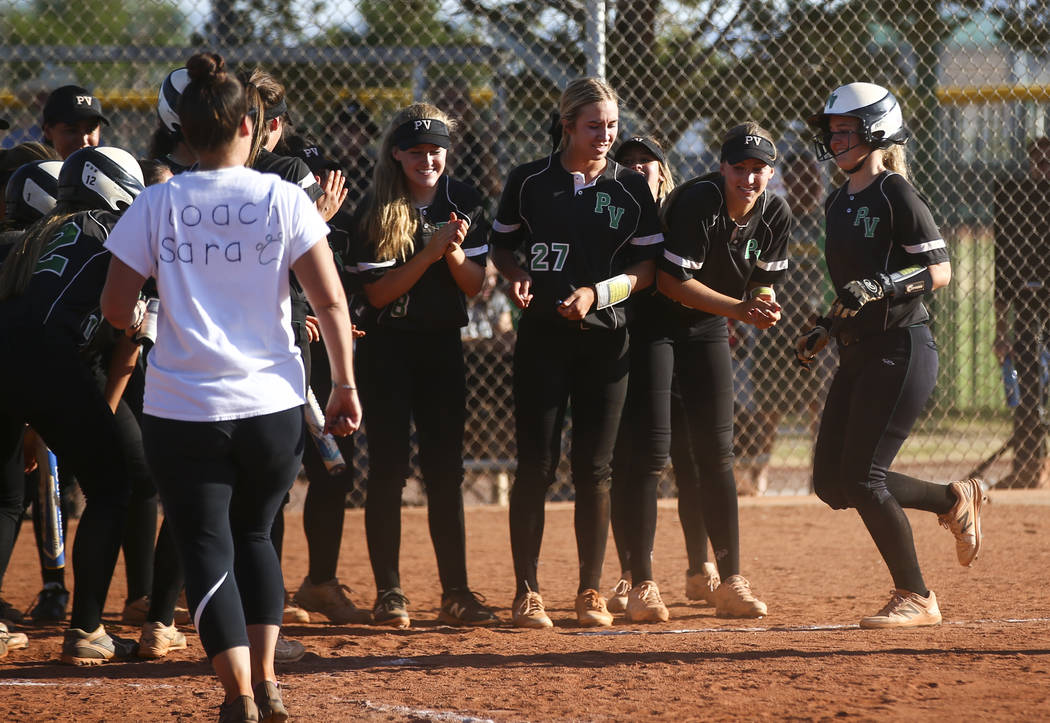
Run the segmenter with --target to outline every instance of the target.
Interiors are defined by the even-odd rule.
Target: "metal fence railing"
[[[360,148],[346,148],[339,113],[353,100],[381,125],[393,109],[425,97],[462,119],[472,147],[487,150],[483,161],[451,156],[452,172],[474,183],[494,205],[507,170],[547,151],[546,120],[567,80],[602,71],[621,96],[622,134],[649,133],[662,138],[679,181],[714,168],[717,139],[728,127],[750,117],[778,134],[785,162],[778,171],[774,191],[786,195],[800,221],[793,276],[777,296],[797,319],[825,305],[828,291],[820,254],[823,229],[819,196],[842,179],[813,161],[803,120],[835,86],[858,79],[883,84],[898,96],[915,139],[907,146],[915,184],[928,198],[953,255],[954,282],[932,301],[942,366],[938,388],[920,424],[900,455],[900,462],[941,480],[962,475],[1010,440],[1014,443],[987,474],[1008,484],[1029,484],[1043,478],[1044,417],[1036,385],[1041,332],[1026,322],[1031,308],[1016,302],[996,310],[995,293],[1027,274],[1046,275],[1050,210],[1032,211],[1009,253],[996,229],[1004,179],[1028,173],[1027,144],[1050,131],[1050,33],[1045,3],[817,0],[674,2],[658,0],[332,0],[310,3],[293,0],[98,0],[92,3],[0,0],[0,108],[13,125],[4,144],[37,136],[41,104],[48,91],[67,82],[86,86],[100,96],[111,121],[102,140],[144,156],[156,121],[154,106],[160,82],[196,49],[216,49],[235,66],[262,67],[284,83],[298,128],[314,136],[335,158],[374,151],[375,139]],[[766,473],[771,493],[807,490],[813,419],[828,370],[804,381],[784,352],[796,322],[779,331],[742,340],[737,348],[740,411],[738,462],[745,479]],[[498,498],[512,472],[514,447],[508,364],[515,335],[495,325],[473,326],[465,346],[472,380],[466,441],[468,475],[484,489],[481,499]],[[1007,406],[995,345],[996,321],[1018,344],[1011,360],[1020,368],[1020,412]],[[514,324],[513,312],[498,288],[474,304],[476,315]],[[1013,203],[1023,212],[1038,198],[1031,186],[1015,183]],[[774,411],[776,435],[757,441],[748,425],[767,424]],[[747,374],[775,368],[776,385],[754,384]],[[815,179],[821,194],[805,192]]]

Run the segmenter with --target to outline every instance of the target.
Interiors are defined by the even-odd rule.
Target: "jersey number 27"
[[[561,271],[568,257],[570,245],[566,243],[550,243],[536,242],[531,247],[531,254],[530,271]],[[553,264],[547,259],[553,253]]]

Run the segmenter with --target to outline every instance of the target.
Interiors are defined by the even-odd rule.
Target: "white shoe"
[[[942,620],[935,594],[931,590],[926,598],[915,593],[900,589],[892,591],[890,600],[876,615],[862,618],[859,624],[861,628],[868,629],[931,626],[940,624]]]
[[[686,572],[686,597],[691,600],[702,600],[708,605],[715,606],[714,594],[721,582],[716,565],[710,562],[704,562],[700,572]]]
[[[731,576],[721,583],[714,594],[717,617],[748,618],[757,618],[765,616],[767,612],[767,605],[755,597],[751,589],[749,581],[740,574]]]
[[[626,611],[628,602],[628,594],[632,588],[631,582],[626,577],[622,577],[615,585],[607,599],[607,609],[612,613],[622,613]]]
[[[663,602],[658,588],[654,581],[647,580],[632,588],[629,593],[626,609],[626,617],[628,621],[633,623],[644,622],[667,622],[669,618],[669,611]]]
[[[955,505],[946,513],[937,516],[941,525],[952,532],[956,541],[957,559],[962,566],[970,566],[979,554],[982,542],[981,522],[980,515],[985,496],[978,478],[969,479],[950,483],[950,488],[957,498]]]

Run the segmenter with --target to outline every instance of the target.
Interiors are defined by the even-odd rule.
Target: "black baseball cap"
[[[614,160],[619,162],[626,149],[633,145],[641,147],[656,158],[661,163],[666,162],[665,155],[663,151],[655,140],[651,138],[643,136],[635,136],[627,139],[621,143],[614,156]]]
[[[373,120],[366,108],[356,101],[351,101],[337,113],[336,118],[338,122],[350,124],[351,123],[361,126],[368,134],[373,135],[378,134],[380,130]]]
[[[301,147],[293,149],[291,155],[301,158],[308,166],[314,175],[323,178],[328,171],[332,171],[341,170],[340,164],[326,157],[323,151],[315,144],[306,144]]]
[[[451,145],[449,132],[447,127],[443,121],[436,119],[414,119],[406,122],[397,127],[393,134],[392,140],[402,151],[422,144],[431,144],[447,149]]]
[[[43,120],[45,124],[57,122],[75,123],[87,119],[97,119],[109,126],[109,121],[103,114],[100,100],[83,87],[72,85],[67,85],[52,91],[48,97],[43,110]]]
[[[727,139],[721,147],[721,160],[731,164],[735,164],[747,159],[756,159],[770,166],[774,166],[777,156],[776,148],[772,141],[760,135],[743,134]]]

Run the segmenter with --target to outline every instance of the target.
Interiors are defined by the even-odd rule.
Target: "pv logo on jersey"
[[[869,216],[869,209],[866,205],[859,208],[856,214],[854,222],[855,227],[860,226],[863,221],[865,231],[864,232],[865,238],[873,238],[875,233],[876,228],[880,220],[880,217],[873,217]]]
[[[607,210],[609,213],[609,228],[614,229],[618,229],[619,224],[625,211],[625,208],[613,206],[611,204],[612,199],[610,195],[599,191],[596,195],[596,203],[594,213],[600,214]]]

